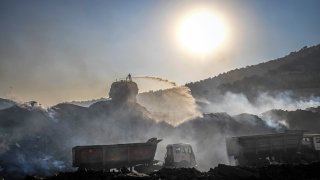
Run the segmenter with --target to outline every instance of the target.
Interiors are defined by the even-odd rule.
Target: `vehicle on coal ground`
[[[320,161],[320,134],[310,134],[304,133],[307,131],[299,130],[288,130],[282,133],[267,134],[246,136],[232,137],[226,139],[227,152],[230,161],[235,160],[236,165],[245,166],[262,166],[270,164],[287,163],[285,164],[304,163],[310,163],[316,161]]]
[[[190,144],[185,144],[179,143],[181,144],[171,144],[167,145],[166,150],[167,150],[164,163],[163,166],[169,168],[173,168],[178,167],[176,168],[183,167],[196,167],[196,163],[195,156],[193,152],[192,147]]]
[[[188,144],[169,144],[166,149],[167,149],[164,164],[160,165],[158,160],[154,160],[155,153],[157,148],[157,145],[162,139],[152,138],[144,143],[134,143],[120,144],[104,145],[76,146],[72,148],[72,153],[73,167],[78,167],[82,169],[105,170],[109,171],[111,169],[120,169],[123,167],[127,167],[131,170],[133,169],[139,172],[146,173],[161,169],[162,167],[171,168],[192,167],[196,167],[196,163],[195,156],[192,149],[192,146]]]

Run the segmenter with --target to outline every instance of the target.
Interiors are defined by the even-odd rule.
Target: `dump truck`
[[[263,166],[269,164],[286,163],[290,164],[295,163],[308,163],[320,160],[320,134],[307,134],[306,131],[300,130],[289,130],[282,133],[264,134],[258,135],[244,136],[232,137],[226,139],[227,152],[230,161],[234,160],[236,163],[236,165],[247,166]]]
[[[195,167],[196,163],[195,158],[191,145],[187,144],[175,144],[167,146],[167,151],[164,165],[159,164],[159,160],[153,160],[157,149],[157,144],[163,140],[155,138],[150,138],[147,142],[143,143],[133,143],[121,144],[101,145],[77,146],[72,148],[72,153],[73,167],[77,167],[83,169],[103,170],[118,169],[125,167],[129,168],[131,170],[137,170],[135,171],[146,173],[161,169],[163,167],[169,168],[190,167]]]

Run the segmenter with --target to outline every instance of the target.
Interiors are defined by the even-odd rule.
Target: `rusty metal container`
[[[154,160],[155,153],[157,148],[157,144],[161,141],[156,138],[153,138],[144,143],[133,143],[123,144],[103,145],[79,146],[73,147],[72,151],[73,163],[73,167],[77,167],[91,169],[108,169],[126,167],[133,167],[140,164],[152,164]]]
[[[233,155],[237,156],[240,154],[267,154],[279,152],[295,152],[299,151],[304,132],[305,131],[301,131],[295,130],[297,131],[287,131],[283,133],[268,134],[260,135],[245,136],[235,137],[227,139],[227,151],[229,155]]]
[[[283,133],[266,134],[260,135],[243,136],[228,138],[226,139],[227,151],[229,157],[229,161],[232,165],[233,160],[235,160],[235,164],[248,166],[263,166],[274,163],[274,164],[281,163],[287,163],[291,164],[296,163],[301,163],[319,161],[320,159],[320,151],[316,148],[319,146],[320,148],[320,142],[317,141],[320,136],[319,134],[305,134],[305,131],[301,130],[288,130]]]

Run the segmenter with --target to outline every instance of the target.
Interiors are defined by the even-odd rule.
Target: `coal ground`
[[[177,180],[181,179],[186,180],[201,179],[224,180],[316,180],[320,179],[320,162],[305,165],[301,164],[297,165],[281,164],[283,165],[271,165],[263,167],[248,167],[232,166],[221,164],[207,172],[201,172],[194,168],[168,169],[164,168],[158,171],[147,174],[132,173],[125,169],[118,172],[108,172],[100,171],[84,170],[80,170],[73,172],[62,172],[50,177],[43,177],[27,176],[23,179],[28,180],[38,180],[42,179],[47,180],[83,180],[87,179],[94,180],[121,179],[142,179],[161,180],[159,179]]]

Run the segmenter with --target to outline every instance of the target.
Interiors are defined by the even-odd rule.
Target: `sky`
[[[35,100],[45,105],[52,105],[65,101],[94,99],[108,96],[108,92],[112,82],[130,73],[134,76],[150,76],[159,77],[175,82],[180,85],[208,78],[233,69],[263,62],[282,57],[305,46],[316,45],[320,43],[320,0],[258,0],[231,0],[223,1],[185,0],[162,1],[138,0],[86,0],[67,0],[63,1],[35,0],[18,1],[14,0],[0,0],[0,97],[13,99],[17,101],[26,101]],[[212,10],[221,16],[228,29],[227,37],[222,47],[209,54],[202,55],[190,53],[177,42],[176,29],[184,15],[197,7],[202,7]],[[139,87],[142,92],[148,88],[142,81]]]

